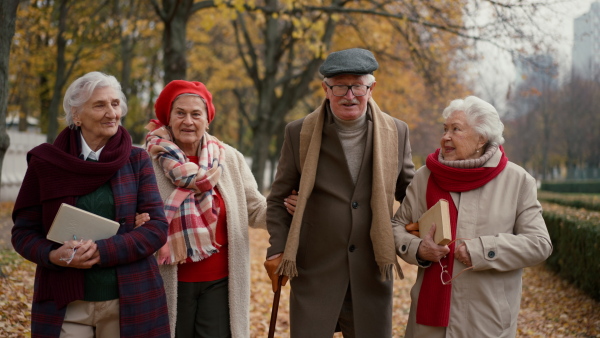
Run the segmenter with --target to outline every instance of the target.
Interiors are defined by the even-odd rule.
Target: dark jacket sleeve
[[[128,166],[122,169],[124,172],[120,175],[118,184],[113,184],[113,192],[117,206],[117,218],[122,223],[118,234],[107,239],[96,242],[100,251],[101,261],[100,265],[106,267],[130,263],[150,256],[166,243],[168,227],[164,213],[163,203],[158,190],[153,168],[148,154],[140,148],[134,155]],[[148,213],[151,220],[136,228],[134,224],[136,213]],[[119,191],[114,191],[117,186]]]
[[[415,167],[412,159],[411,148],[409,138],[409,133],[408,124],[399,120],[395,120],[398,129],[399,173],[396,184],[395,197],[396,200],[401,202],[406,195],[406,190],[413,178],[415,173]]]
[[[11,239],[14,249],[22,256],[40,266],[55,270],[65,269],[50,262],[49,255],[50,251],[61,246],[60,245],[47,239],[43,223],[43,211],[42,206],[39,202],[39,184],[36,171],[40,163],[33,158],[28,164],[28,168],[22,184],[12,216],[14,224]],[[33,202],[23,202],[24,200]],[[28,196],[21,196],[25,194]]]
[[[299,135],[303,120],[299,120],[291,123],[286,126],[284,142],[282,148],[275,178],[271,188],[271,192],[267,198],[267,227],[270,237],[269,241],[271,246],[267,249],[267,257],[284,251],[287,238],[292,219],[292,217],[287,211],[283,199],[289,196],[293,190],[298,190],[301,175],[300,170],[298,147]]]

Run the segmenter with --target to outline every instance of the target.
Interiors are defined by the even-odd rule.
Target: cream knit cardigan
[[[248,232],[248,226],[255,228],[266,229],[266,199],[258,190],[256,182],[242,154],[231,146],[224,144],[226,151],[222,174],[217,185],[226,206],[226,211],[229,258],[229,307],[232,338],[244,338],[249,337],[250,269],[250,258]],[[160,265],[159,268],[164,282],[168,308],[171,333],[171,337],[175,337],[175,329],[177,314],[177,265]],[[175,187],[165,175],[157,161],[153,158],[153,165],[159,190],[163,201],[171,194]]]

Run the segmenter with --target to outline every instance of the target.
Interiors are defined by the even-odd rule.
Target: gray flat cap
[[[344,74],[360,75],[373,74],[373,71],[377,70],[379,65],[374,56],[373,53],[368,50],[359,48],[350,49],[334,52],[329,55],[319,69],[320,73],[325,77],[331,78],[337,75]]]

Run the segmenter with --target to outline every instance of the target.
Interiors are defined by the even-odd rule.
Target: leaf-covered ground
[[[518,337],[600,337],[600,303],[592,300],[570,284],[562,280],[542,265],[525,269],[523,276],[523,294],[520,315],[518,321]],[[0,337],[29,337],[32,290],[35,265],[21,258],[13,252],[5,250],[0,252],[0,267],[3,274],[0,278]],[[264,255],[268,244],[266,230],[250,230],[252,275],[250,316],[251,337],[267,337],[273,293],[263,267]],[[409,292],[416,276],[416,268],[400,262],[405,273],[405,280],[395,280],[394,292],[393,337],[402,337],[406,324],[410,303]],[[289,286],[285,286],[282,292],[276,337],[289,337],[288,305],[289,299]],[[7,213],[3,212],[0,204],[0,232],[5,232],[12,225],[7,218]],[[0,248],[2,243],[2,236],[0,236]],[[334,337],[341,337],[340,333]]]

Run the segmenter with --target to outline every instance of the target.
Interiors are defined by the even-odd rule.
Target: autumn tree
[[[2,166],[5,154],[10,144],[10,139],[6,131],[7,101],[8,103],[8,85],[9,63],[10,48],[15,29],[15,24],[17,8],[19,4],[19,0],[5,0],[0,3],[0,90],[0,173],[2,170]]]
[[[560,104],[556,108],[558,117],[559,133],[563,135],[556,140],[561,144],[567,172],[566,178],[574,179],[600,178],[600,151],[596,145],[600,143],[600,118],[597,108],[600,104],[600,83],[597,79],[574,76],[569,82],[565,84],[560,94]]]
[[[516,125],[518,131],[515,135],[515,139],[511,140],[517,152],[526,152],[525,156],[521,155],[523,160],[530,163],[537,171],[543,180],[549,178],[551,167],[556,167],[558,163],[555,150],[556,142],[551,141],[558,137],[556,129],[558,118],[557,112],[559,83],[557,77],[558,73],[556,65],[551,54],[548,53],[522,58],[517,62],[517,68],[523,79],[517,86],[514,98],[511,102],[512,113],[508,118],[515,118],[520,122]]]
[[[430,1],[391,3],[380,1],[330,1],[326,2],[269,0],[241,6],[239,2],[223,2],[216,5],[224,11],[236,12],[231,21],[235,30],[236,46],[246,74],[251,81],[253,95],[235,95],[245,109],[240,111],[252,132],[252,170],[260,186],[263,182],[265,164],[270,154],[277,154],[280,146],[273,147],[277,134],[285,123],[287,117],[297,109],[303,109],[299,105],[306,95],[322,90],[317,86],[309,87],[316,78],[318,67],[332,46],[338,49],[360,46],[371,49],[386,67],[377,73],[378,77],[390,73],[398,76],[395,80],[391,79],[386,91],[392,95],[383,95],[393,113],[401,105],[401,112],[414,112],[409,117],[416,117],[414,108],[423,106],[406,97],[406,91],[415,92],[419,89],[427,94],[418,97],[442,98],[444,90],[455,87],[458,82],[456,71],[458,67],[453,58],[460,49],[468,47],[468,41],[493,40],[502,26],[502,32],[526,38],[524,33],[518,34],[516,19],[510,16],[511,6],[487,2],[492,7],[497,7],[498,22],[487,23],[482,30],[463,21],[465,12],[460,10],[468,4],[463,1],[438,2]],[[304,109],[304,115],[315,107]],[[405,81],[412,81],[413,87]]]

